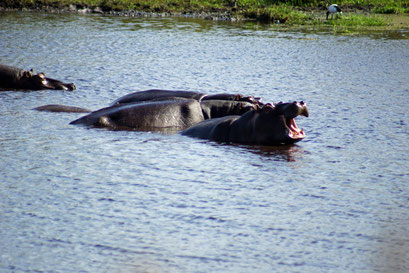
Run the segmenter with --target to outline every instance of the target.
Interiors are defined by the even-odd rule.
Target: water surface
[[[77,84],[77,91],[0,92],[0,246],[0,272],[11,272],[409,272],[409,194],[408,190],[409,120],[407,101],[409,89],[409,46],[405,31],[397,38],[389,32],[372,34],[338,36],[324,31],[288,30],[182,18],[131,18],[33,13],[0,13],[0,63],[43,71],[50,77]],[[261,96],[265,102],[303,100],[309,104],[310,118],[297,118],[297,123],[307,133],[307,138],[296,145],[283,147],[260,147],[222,144],[171,134],[90,129],[69,125],[79,114],[37,112],[30,109],[45,104],[65,104],[94,109],[105,107],[123,94],[151,88],[192,90],[210,93],[227,92]]]

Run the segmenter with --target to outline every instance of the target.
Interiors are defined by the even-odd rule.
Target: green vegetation
[[[245,18],[268,22],[286,22],[287,24],[322,25],[341,26],[339,27],[352,26],[383,26],[388,24],[387,20],[375,15],[376,13],[391,14],[405,14],[409,13],[409,0],[338,0],[334,1],[326,0],[2,0],[0,6],[8,8],[29,8],[33,9],[46,7],[61,8],[70,6],[94,8],[99,7],[106,11],[118,11],[129,10],[160,13],[168,12],[171,13],[211,13],[224,14],[241,19]],[[344,10],[344,15],[332,20],[325,20],[326,7],[333,2],[336,3]]]
[[[386,18],[374,15],[370,16],[365,15],[361,15],[355,14],[356,15],[343,16],[343,17],[332,20],[325,21],[324,24],[338,26],[342,27],[353,26],[384,26],[389,24],[389,22]]]

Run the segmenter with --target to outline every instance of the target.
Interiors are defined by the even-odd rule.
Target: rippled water
[[[47,72],[48,76],[77,84],[77,91],[0,92],[0,272],[409,272],[409,170],[409,119],[407,101],[409,90],[409,45],[406,31],[400,31],[399,38],[389,32],[359,35],[337,36],[324,31],[312,32],[251,26],[182,18],[162,18],[142,19],[99,16],[59,15],[36,13],[0,13],[0,63]],[[73,126],[68,124],[82,114],[36,112],[30,109],[41,105],[58,103],[98,109],[127,93],[150,88],[193,90],[210,93],[227,92],[260,96],[266,101],[305,100],[310,107],[310,118],[297,119],[299,127],[303,128],[308,137],[297,145],[286,147],[258,147],[220,144],[173,134],[111,131]]]

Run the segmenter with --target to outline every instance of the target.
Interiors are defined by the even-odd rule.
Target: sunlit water
[[[180,18],[150,19],[30,13],[0,13],[0,63],[43,71],[50,77],[77,84],[77,91],[0,92],[0,272],[409,272],[409,140],[409,43],[404,30],[398,39],[389,33],[339,36],[323,31],[313,32],[258,27]],[[265,102],[303,100],[309,104],[310,117],[297,119],[298,124],[308,137],[294,146],[268,148],[215,143],[173,134],[101,130],[69,125],[79,114],[37,112],[30,109],[45,104],[64,104],[96,109],[104,107],[122,95],[152,88],[192,90],[210,93],[225,92],[261,96]]]

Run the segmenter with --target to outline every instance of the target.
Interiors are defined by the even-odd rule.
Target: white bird
[[[327,21],[330,13],[331,15],[331,20],[333,17],[333,15],[338,13],[338,12],[342,14],[342,12],[340,8],[339,8],[337,4],[334,4],[330,5],[326,14]]]

